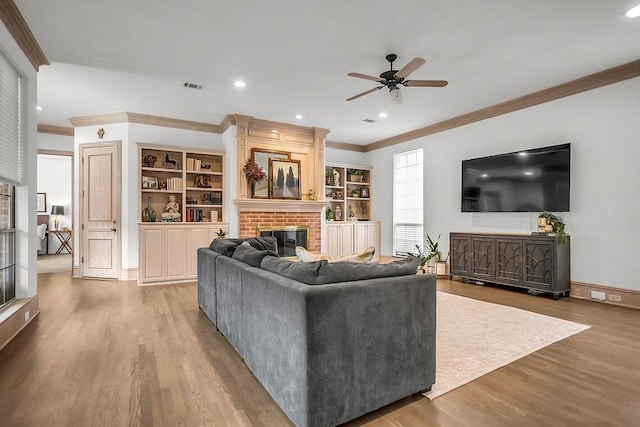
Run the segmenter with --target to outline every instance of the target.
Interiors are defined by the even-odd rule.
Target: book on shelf
[[[186,222],[203,222],[203,210],[201,209],[187,208],[186,211],[187,214],[185,218]]]

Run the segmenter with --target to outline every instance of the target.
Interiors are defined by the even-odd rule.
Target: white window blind
[[[0,178],[13,184],[18,185],[22,185],[23,165],[21,139],[21,119],[20,115],[21,107],[21,81],[20,76],[5,57],[0,53],[0,171]]]
[[[423,149],[417,149],[411,151],[400,153],[394,155],[394,175],[393,192],[394,202],[393,206],[394,232],[394,254],[399,255],[417,252],[415,244],[423,246]]]

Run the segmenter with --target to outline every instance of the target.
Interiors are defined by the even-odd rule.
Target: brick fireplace
[[[308,227],[308,250],[318,252],[321,248],[321,212],[324,205],[324,201],[282,200],[272,200],[242,199],[244,200],[234,200],[239,209],[239,238],[257,237],[259,228],[280,228],[292,226]]]

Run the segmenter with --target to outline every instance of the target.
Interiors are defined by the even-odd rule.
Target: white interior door
[[[119,142],[97,145],[89,144],[81,147],[82,169],[82,219],[81,217],[83,250],[82,257],[82,276],[94,278],[115,279],[119,278],[120,217],[120,169]]]

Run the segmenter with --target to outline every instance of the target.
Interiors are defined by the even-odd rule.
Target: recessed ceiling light
[[[625,15],[629,18],[634,18],[640,16],[640,5],[638,5],[628,10]]]
[[[243,88],[247,85],[246,84],[244,81],[238,80],[234,82],[234,86],[238,88]]]
[[[304,117],[300,114],[296,114],[295,117],[297,119],[301,119]]]
[[[39,106],[36,106],[36,110],[41,111],[43,110],[43,107]]]
[[[387,113],[383,112],[382,112],[377,116],[380,118],[384,118],[388,117]]]

